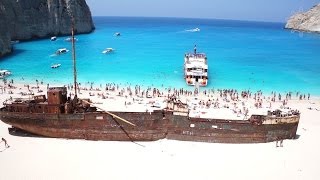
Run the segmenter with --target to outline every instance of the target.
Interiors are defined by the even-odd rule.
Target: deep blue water
[[[79,82],[94,81],[96,85],[110,82],[137,84],[171,87],[187,87],[183,78],[183,61],[184,53],[193,51],[195,43],[199,52],[204,52],[208,55],[209,71],[209,81],[208,88],[232,88],[270,91],[298,91],[320,95],[320,34],[314,34],[293,32],[283,29],[284,24],[280,23],[251,22],[223,20],[195,19],[167,18],[146,18],[108,17],[94,17],[96,29],[92,34],[76,36],[79,40],[76,44],[77,65]],[[22,78],[31,81],[40,80],[67,83],[72,83],[72,65],[71,52],[58,56],[50,56],[59,48],[66,48],[71,49],[71,44],[63,40],[67,37],[58,37],[58,41],[52,42],[48,39],[14,44],[15,53],[11,56],[0,59],[0,69],[10,69],[14,75],[9,77],[18,80]],[[115,53],[106,55],[101,53],[107,47],[115,48]],[[54,63],[62,63],[61,67],[55,70],[49,67]],[[186,30],[200,28],[200,32],[191,32]],[[114,32],[121,32],[121,37],[115,37]]]

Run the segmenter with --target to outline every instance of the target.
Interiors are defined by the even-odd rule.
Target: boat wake
[[[193,29],[188,29],[184,31],[186,32],[200,32],[200,29],[199,28],[195,28]]]

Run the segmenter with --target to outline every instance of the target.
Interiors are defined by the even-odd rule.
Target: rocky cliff
[[[7,20],[1,5],[2,0],[0,3],[0,58],[3,55],[7,54],[11,52],[10,35],[9,31],[8,31],[6,23],[7,23]]]
[[[320,33],[320,4],[319,4],[315,6],[308,11],[303,13],[299,13],[292,16],[291,16],[286,25],[285,28],[289,29],[300,30],[298,31],[316,32]]]
[[[71,28],[71,14],[74,18],[76,33],[88,33],[94,30],[94,25],[92,19],[90,10],[85,0],[0,0],[0,56],[10,53],[11,49],[10,40],[25,40],[41,38],[56,35],[65,35],[70,34]]]

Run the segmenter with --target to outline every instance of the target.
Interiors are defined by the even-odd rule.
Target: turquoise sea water
[[[209,81],[208,88],[232,88],[270,91],[298,91],[320,95],[320,34],[314,34],[293,32],[283,29],[284,24],[280,23],[251,22],[222,20],[194,19],[162,18],[137,18],[115,17],[94,17],[96,29],[92,34],[76,36],[79,40],[76,44],[78,76],[79,82],[95,82],[95,85],[113,82],[133,85],[138,84],[146,86],[152,85],[158,87],[164,86],[169,87],[186,88],[185,82],[183,78],[183,63],[184,53],[193,51],[195,43],[199,52],[204,52],[208,55],[209,71]],[[71,52],[58,56],[50,56],[59,48],[66,48],[71,49],[71,43],[64,41],[65,37],[58,37],[58,41],[52,42],[48,39],[14,44],[15,51],[13,55],[0,59],[0,69],[10,69],[14,75],[8,78],[18,80],[22,78],[30,81],[41,80],[62,83],[72,83],[72,65]],[[115,53],[106,55],[101,53],[107,47],[115,48]],[[55,63],[62,64],[60,68],[53,69],[49,66]],[[187,30],[199,28],[201,32],[192,32]],[[122,32],[120,37],[113,36],[115,32]]]

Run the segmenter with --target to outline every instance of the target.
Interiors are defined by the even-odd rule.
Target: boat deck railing
[[[204,53],[195,53],[197,54],[191,53],[187,53],[186,52],[185,57],[198,58],[206,58],[206,54]]]
[[[191,54],[193,53],[188,53],[186,54],[185,55],[186,63],[189,64],[193,62],[200,62],[206,64],[207,64],[207,59],[205,54],[203,53]]]

